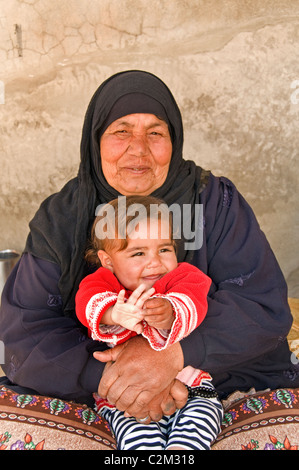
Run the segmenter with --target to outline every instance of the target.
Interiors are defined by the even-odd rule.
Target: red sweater
[[[144,322],[144,330],[142,335],[147,338],[152,348],[156,350],[160,350],[182,339],[192,332],[203,320],[207,311],[207,296],[211,283],[211,279],[197,268],[187,263],[180,263],[176,269],[168,273],[154,284],[155,292],[152,297],[164,297],[171,302],[175,317],[170,331],[166,330],[157,330]],[[101,267],[94,273],[84,278],[80,284],[76,299],[76,312],[79,319],[89,330],[92,338],[97,340],[104,341],[113,345],[121,343],[136,335],[136,333],[121,327],[100,325],[102,317],[107,308],[115,304],[119,292],[124,288],[110,270]],[[126,296],[130,296],[131,292],[127,291]]]

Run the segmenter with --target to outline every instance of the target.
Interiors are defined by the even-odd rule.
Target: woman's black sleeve
[[[202,324],[187,338],[181,342],[186,363],[204,369],[213,374],[238,367],[274,350],[284,341],[291,327],[292,319],[287,300],[287,287],[278,263],[250,207],[231,182],[225,178],[213,178],[203,198],[204,206],[204,229],[203,246],[194,256],[194,263],[213,279],[208,299],[208,313]]]
[[[94,342],[86,336],[85,332],[74,319],[63,315],[61,297],[58,288],[58,281],[60,274],[59,268],[56,264],[34,257],[29,254],[23,254],[7,281],[3,291],[0,314],[0,338],[5,347],[5,363],[1,366],[11,382],[35,390],[39,393],[84,402],[90,398],[91,393],[96,391],[100,380],[104,365],[95,360],[90,352]]]

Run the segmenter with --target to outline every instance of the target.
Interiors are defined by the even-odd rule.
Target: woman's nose
[[[129,148],[130,153],[138,157],[146,155],[148,152],[148,145],[146,137],[146,135],[138,134],[136,134],[131,137]]]

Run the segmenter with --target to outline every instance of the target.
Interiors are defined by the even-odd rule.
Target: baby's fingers
[[[124,303],[125,301],[125,291],[124,289],[120,291],[117,297],[117,303]]]
[[[143,304],[155,291],[154,287],[146,291],[146,285],[144,284],[140,284],[132,293],[128,300],[128,303],[135,305],[140,308],[144,307],[143,306]]]
[[[135,305],[138,300],[142,294],[143,294],[145,290],[145,286],[144,284],[140,284],[132,293],[127,301],[129,303]]]
[[[133,330],[134,331],[135,331],[138,335],[142,333],[144,329],[143,326],[142,322],[137,323],[134,327]]]
[[[148,300],[155,292],[155,290],[154,288],[150,288],[150,289],[146,291],[140,296],[135,305],[140,308],[143,308],[144,304],[144,302]]]

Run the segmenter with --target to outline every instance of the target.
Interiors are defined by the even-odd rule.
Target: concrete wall
[[[270,241],[289,283],[290,295],[299,297],[298,222],[299,74],[299,1],[293,0],[139,0],[0,0],[0,249],[11,248],[22,250],[28,229],[28,222],[45,196],[60,189],[64,183],[77,173],[81,130],[86,107],[93,92],[105,78],[118,71],[135,68],[147,70],[160,76],[172,90],[181,108],[185,126],[185,158],[193,159],[202,166],[231,178],[253,207],[261,225]]]

